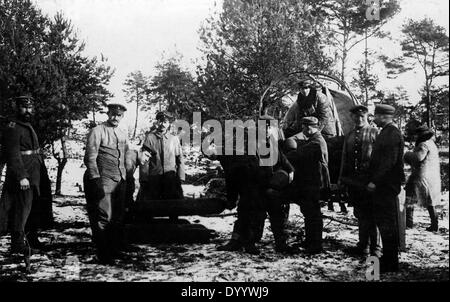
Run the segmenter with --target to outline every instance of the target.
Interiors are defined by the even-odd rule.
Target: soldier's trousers
[[[32,187],[30,189],[24,190],[11,191],[6,189],[3,190],[2,195],[2,206],[7,207],[7,208],[2,209],[2,213],[9,214],[10,219],[11,241],[13,249],[19,249],[24,246],[25,233],[30,233],[28,235],[37,236],[37,220],[36,213],[32,213],[37,211],[33,207],[33,200],[38,197],[36,188]],[[9,226],[2,226],[2,229],[7,230]],[[5,218],[2,218],[2,221],[9,221]]]
[[[383,256],[382,258],[386,265],[391,266],[398,266],[399,238],[399,231],[397,217],[398,193],[394,190],[388,187],[378,187],[372,195],[374,214],[376,224],[380,232],[383,248]]]
[[[147,181],[141,182],[141,186],[138,194],[137,201],[138,202],[143,199],[150,200],[178,199],[183,198],[183,192],[180,179],[179,178],[175,171],[170,171],[160,175],[151,175]]]
[[[369,192],[364,190],[349,188],[348,192],[349,196],[349,200],[354,208],[354,214],[358,221],[359,240],[358,245],[359,248],[368,253],[369,251],[375,254],[381,252],[380,240],[380,236],[375,220],[374,212],[373,207],[373,202]]]
[[[264,203],[260,195],[258,186],[249,183],[245,188],[242,187],[239,193],[239,200],[237,206],[237,219],[235,222],[232,235],[232,239],[240,241],[243,244],[253,244],[259,241],[262,235],[266,213]]]
[[[101,199],[96,198],[96,193],[91,191],[96,189],[90,180],[85,177],[84,182],[87,204],[87,210],[92,231],[93,241],[97,248],[98,255],[101,257],[106,257],[119,250],[124,243],[124,236],[123,221],[125,208],[126,184],[124,180],[116,181],[110,178],[105,177],[101,177],[102,184],[105,194]]]
[[[319,199],[320,199],[320,191],[312,189],[311,190],[305,189],[298,192],[300,199],[299,205],[305,221],[305,244],[307,248],[315,249],[319,249],[322,247],[322,243],[323,221]]]

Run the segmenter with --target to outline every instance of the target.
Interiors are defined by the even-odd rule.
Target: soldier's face
[[[390,115],[380,114],[375,114],[375,118],[374,121],[377,126],[382,127],[388,123],[391,119],[391,117]]]
[[[18,107],[18,111],[19,117],[23,120],[28,122],[30,121],[33,114],[33,106],[29,104],[20,104]]]
[[[166,132],[168,129],[170,125],[170,121],[167,119],[162,120],[158,121],[158,130],[161,132]]]
[[[352,113],[351,116],[354,123],[356,127],[360,127],[365,125],[366,123],[367,125],[367,117],[368,115],[364,113]]]
[[[115,110],[109,110],[108,113],[108,121],[112,126],[117,127],[124,116],[124,112],[125,111],[113,109]]]

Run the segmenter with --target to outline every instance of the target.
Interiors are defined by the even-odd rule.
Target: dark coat
[[[304,143],[297,146],[296,155],[294,166],[296,170],[295,175],[295,185],[302,189],[311,189],[316,190],[323,189],[328,190],[330,187],[330,180],[328,166],[328,151],[326,142],[320,132],[317,132]],[[291,159],[291,156],[287,157]]]
[[[21,151],[35,150],[39,149],[39,144],[37,136],[34,130],[30,124],[17,121],[13,121],[8,124],[3,137],[3,150],[6,160],[7,167],[5,180],[0,201],[0,233],[5,232],[8,228],[10,212],[12,208],[13,195],[21,189],[19,183],[22,178],[27,178],[37,194],[35,196],[33,200],[33,208],[29,220],[33,220],[35,225],[40,228],[47,228],[51,226],[53,222],[52,207],[52,200],[51,183],[49,179],[42,155],[40,154],[22,155]]]
[[[306,97],[299,93],[297,100],[288,111],[284,119],[285,127],[284,125],[286,138],[296,134],[302,130],[300,120],[304,117],[313,116],[318,119],[321,132],[324,136],[331,137],[336,135],[336,123],[330,101],[324,93],[312,89],[308,96]]]
[[[8,125],[3,137],[3,150],[7,165],[7,168],[5,180],[5,186],[8,190],[15,191],[20,190],[19,181],[24,178],[27,178],[32,186],[39,187],[40,181],[40,170],[43,163],[42,155],[38,154],[26,155],[22,155],[20,151],[36,150],[40,148],[37,136],[33,128],[29,123],[25,123],[18,121],[11,121]]]
[[[403,162],[404,140],[400,130],[392,122],[382,129],[377,138],[373,147],[372,155],[369,166],[369,181],[375,184],[379,188],[381,187],[390,189],[397,194],[399,194],[401,190],[401,184],[405,182],[404,166]]]

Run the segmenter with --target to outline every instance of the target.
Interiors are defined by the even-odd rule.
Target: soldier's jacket
[[[289,137],[296,134],[302,130],[302,126],[299,121],[304,117],[313,116],[319,120],[319,128],[324,136],[331,137],[336,135],[336,123],[331,105],[326,95],[319,91],[312,89],[307,97],[300,94],[297,99],[288,110],[284,119],[284,126],[286,137]]]
[[[344,183],[348,185],[359,186],[363,186],[367,185],[369,173],[369,166],[373,148],[378,133],[378,129],[367,124],[359,129],[355,128],[345,137],[342,153],[341,164],[339,179]]]
[[[20,189],[19,181],[24,178],[27,178],[36,193],[33,199],[33,208],[30,214],[29,220],[37,227],[43,229],[51,228],[53,224],[52,201],[52,196],[51,183],[44,162],[43,156],[38,152],[33,152],[36,154],[25,155],[20,152],[26,151],[37,151],[39,147],[37,135],[30,124],[19,121],[12,121],[7,126],[3,133],[2,145],[7,167],[5,181],[0,201],[0,235],[7,231],[13,216],[11,212],[17,207],[16,196]]]
[[[297,150],[291,151],[296,153],[295,159],[293,162],[295,168],[294,185],[298,186],[302,189],[330,189],[330,180],[328,166],[328,154],[327,145],[323,137],[320,132],[317,132],[309,138],[305,143],[298,145]],[[288,158],[292,158],[292,154],[290,153]]]
[[[401,184],[405,181],[404,167],[403,160],[404,142],[403,137],[399,129],[392,123],[391,123],[383,127],[377,138],[373,147],[372,155],[369,167],[370,171],[369,181],[374,183],[378,187],[388,187],[394,190],[398,194],[401,188]]]
[[[105,122],[93,128],[88,135],[84,162],[87,168],[86,172],[89,179],[99,178],[100,176],[110,178],[116,181],[120,181],[122,179],[126,179],[125,156],[129,149],[127,136],[126,132],[118,127],[111,126],[108,122]]]
[[[146,181],[149,176],[160,175],[171,171],[176,172],[181,180],[185,180],[184,169],[184,161],[182,148],[178,136],[168,133],[162,134],[156,131],[154,131],[147,134],[143,144],[143,149],[149,151],[152,155],[149,163],[140,166],[140,181]]]
[[[6,159],[7,168],[5,180],[5,187],[10,190],[20,190],[19,181],[27,177],[31,186],[37,187],[39,193],[39,190],[41,171],[41,167],[43,164],[43,159],[38,148],[40,148],[37,136],[33,128],[30,123],[14,120],[9,123],[3,134],[3,152]],[[24,151],[34,151],[33,154],[23,154]]]

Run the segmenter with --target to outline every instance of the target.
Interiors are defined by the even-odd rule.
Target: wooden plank
[[[204,215],[219,214],[225,210],[225,200],[216,198],[187,198],[183,199],[157,200],[142,200],[136,203],[134,207],[134,215],[137,217],[160,217],[181,216]]]
[[[216,237],[217,235],[215,231],[207,228],[200,224],[193,224],[185,223],[181,224],[173,223],[168,220],[164,221],[153,221],[152,223],[144,224],[131,224],[125,225],[125,230],[126,238],[129,243],[141,244],[156,243],[204,243],[209,242],[209,240]]]

